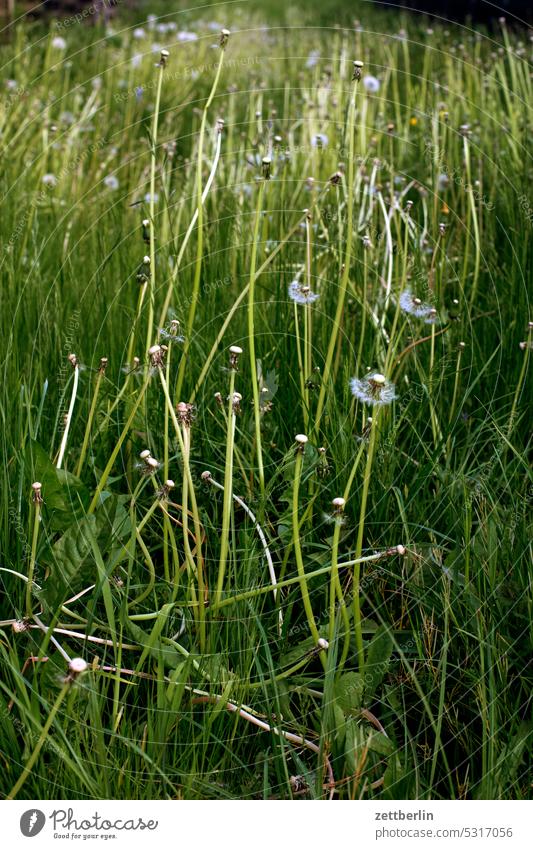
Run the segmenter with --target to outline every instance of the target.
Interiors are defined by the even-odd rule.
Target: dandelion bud
[[[146,460],[151,456],[151,452],[147,449],[145,449],[139,455],[142,460]]]
[[[208,470],[204,470],[201,475],[201,479],[204,481],[210,481],[212,477],[211,472]]]
[[[352,81],[360,81],[362,74],[362,70],[364,66],[363,62],[359,60],[355,60],[353,63],[353,68]]]
[[[441,222],[440,224],[439,222],[439,232],[441,236],[444,236],[446,229],[446,224]]]
[[[269,180],[271,176],[271,157],[263,157],[262,162],[262,170],[264,180]]]
[[[458,343],[458,347],[460,352],[461,352],[466,348],[466,344],[462,341]]]
[[[160,61],[159,63],[160,67],[165,68],[170,54],[168,50],[164,49],[162,49],[160,53]]]
[[[41,482],[34,482],[32,485],[32,498],[34,503],[42,503],[42,486]]]
[[[224,128],[225,122],[223,118],[218,118],[216,122],[216,129],[217,133],[221,134]]]
[[[108,363],[108,358],[103,356],[100,360],[99,371],[100,373],[104,373],[107,367]]]
[[[74,370],[78,365],[78,361],[77,358],[75,354],[71,353],[72,354],[69,354],[67,358]]]
[[[370,237],[367,235],[365,235],[362,240],[363,246],[366,250],[370,249],[372,247],[372,243]]]
[[[12,629],[15,634],[22,633],[28,629],[29,625],[26,620],[17,620],[12,623]]]
[[[165,487],[170,490],[174,488],[175,486],[175,484],[173,480],[171,479],[167,479],[165,482]]]
[[[396,546],[396,551],[399,556],[403,556],[406,554],[406,550],[404,546],[400,544]]]
[[[176,411],[177,417],[180,422],[187,427],[190,427],[194,420],[195,416],[195,410],[194,405],[184,402],[179,402],[176,406]]]
[[[216,392],[214,395],[214,397],[216,401],[219,406],[223,406],[223,400],[222,396],[220,392]]]
[[[221,30],[220,37],[220,46],[223,50],[226,47],[231,33],[229,29],[224,28]]]
[[[87,670],[88,666],[87,662],[81,658],[74,658],[69,662],[68,667],[69,675],[71,679],[74,679]]]
[[[329,179],[329,182],[333,185],[338,185],[340,182],[342,178],[342,174],[340,171],[336,171]]]
[[[158,368],[162,366],[164,357],[165,351],[162,346],[156,345],[152,345],[148,351],[148,353],[151,363],[154,368]]]
[[[143,264],[146,265],[150,265],[151,261],[150,256],[146,255],[143,258]]]
[[[317,647],[320,651],[325,650],[329,649],[329,642],[324,638],[319,638],[317,642]]]
[[[159,466],[159,462],[154,458],[152,457],[148,457],[145,462],[148,469],[153,470],[155,471]]]
[[[297,452],[302,453],[304,452],[305,446],[308,441],[308,437],[303,434],[297,434],[295,437],[295,441],[297,445]]]
[[[346,503],[344,498],[340,497],[335,497],[332,502],[333,506],[336,511],[341,511],[344,509],[345,503]]]
[[[243,351],[239,346],[233,345],[229,347],[230,355],[230,369],[237,371],[238,369],[238,362],[239,358]]]

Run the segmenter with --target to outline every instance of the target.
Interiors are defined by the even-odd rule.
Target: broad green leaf
[[[368,651],[367,661],[365,665],[365,703],[371,702],[377,689],[381,683],[388,669],[389,663],[393,648],[393,642],[389,630],[382,625],[377,631],[371,641]]]

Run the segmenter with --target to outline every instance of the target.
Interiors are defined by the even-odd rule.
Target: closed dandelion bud
[[[202,480],[208,482],[211,480],[212,476],[210,470],[206,470],[202,472],[201,477]]]
[[[216,122],[216,132],[220,134],[223,130],[224,128],[225,122],[223,118],[218,118]]]
[[[99,371],[100,373],[104,373],[107,367],[108,363],[108,358],[103,356],[100,360]]]
[[[145,449],[139,455],[142,460],[145,461],[151,456],[151,452],[147,449]]]
[[[269,180],[271,176],[271,157],[263,157],[262,162],[262,170],[264,180]]]
[[[164,49],[162,49],[160,55],[160,61],[159,63],[160,67],[165,68],[167,64],[170,55],[168,50]]]
[[[439,232],[441,236],[444,236],[445,234],[446,228],[446,224],[441,222],[440,224],[439,222]]]
[[[42,503],[43,499],[42,498],[42,483],[37,481],[32,484],[32,498],[34,503]]]
[[[142,235],[143,240],[146,244],[150,244],[150,223],[149,219],[144,219],[142,222],[142,226],[143,230]]]
[[[406,550],[404,546],[400,544],[396,548],[396,552],[399,556],[403,556],[406,554]]]
[[[152,457],[148,457],[145,462],[146,462],[147,469],[151,471],[155,471],[159,466],[159,462],[154,458]]]
[[[72,353],[70,354],[69,354],[67,358],[73,369],[75,369],[78,365],[78,360],[76,355]]]
[[[239,346],[233,345],[229,347],[230,357],[230,369],[237,371],[238,369],[238,364],[239,358],[243,351]]]
[[[88,666],[87,662],[81,658],[75,658],[70,661],[68,665],[69,679],[72,680],[76,679],[78,676],[82,674],[87,670]]]
[[[214,397],[216,401],[219,406],[223,406],[223,400],[222,395],[220,392],[216,392],[214,395]]]
[[[308,441],[308,437],[303,434],[296,434],[295,439],[298,453],[304,453],[305,446]]]
[[[220,37],[220,41],[219,43],[221,48],[224,49],[226,48],[231,33],[229,29],[224,28],[221,30]]]
[[[362,70],[364,66],[363,62],[359,60],[355,60],[353,63],[352,81],[360,81],[362,74]]]
[[[329,179],[329,182],[333,185],[338,185],[341,181],[342,177],[342,173],[340,171],[336,171]]]
[[[165,350],[162,346],[156,345],[152,345],[148,351],[149,358],[152,366],[156,368],[162,367],[164,358]]]
[[[317,647],[320,651],[325,650],[329,649],[329,642],[324,638],[319,638],[317,642]]]

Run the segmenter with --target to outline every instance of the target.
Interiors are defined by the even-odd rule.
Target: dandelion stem
[[[219,564],[216,594],[213,609],[217,608],[222,600],[222,596],[229,548],[229,540],[232,500],[233,482],[233,455],[236,421],[234,398],[235,376],[235,370],[233,367],[230,372],[230,384],[227,419],[227,429],[224,483],[223,510]]]
[[[202,182],[203,151],[207,114],[213,100],[218,84],[224,59],[225,52],[223,48],[220,53],[220,58],[210,94],[203,109],[198,143],[196,183],[197,195],[197,249],[193,287],[190,304],[183,352],[178,373],[176,388],[176,398],[180,397],[188,359],[188,355],[199,293],[203,254],[203,205]]]
[[[295,461],[294,479],[292,505],[292,516],[293,544],[300,586],[304,608],[310,632],[315,644],[318,644],[319,637],[319,633],[316,625],[308,589],[304,563],[301,549],[299,517],[299,493],[301,480],[303,461],[303,451],[300,445],[297,450]],[[326,663],[323,652],[320,653],[321,662],[325,668]]]
[[[32,618],[32,603],[33,581],[35,571],[37,548],[39,533],[41,518],[41,502],[40,498],[35,498],[32,542],[29,567],[28,574],[28,578],[26,586],[26,617]]]
[[[146,350],[150,348],[153,330],[155,290],[155,211],[155,185],[158,130],[162,84],[165,64],[162,60],[159,64],[159,68],[152,128],[150,180],[150,194],[149,209],[150,223],[149,228],[150,250],[150,264],[148,285],[149,289],[148,308],[148,321],[146,341]]]
[[[56,465],[57,470],[61,468],[67,443],[73,413],[76,400],[79,377],[79,368],[76,363],[74,366],[74,375],[72,392],[69,407],[66,418],[64,430]]]
[[[354,80],[350,101],[348,123],[349,146],[348,167],[348,182],[346,247],[337,302],[336,312],[325,361],[313,430],[314,434],[318,434],[326,396],[337,339],[342,320],[345,299],[352,257],[353,231],[353,201],[354,189],[355,141],[354,135],[356,100],[357,80]]]
[[[255,333],[254,316],[257,249],[259,237],[259,231],[266,180],[264,178],[260,184],[257,199],[250,266],[248,305],[248,336],[254,411],[255,437],[258,466],[258,471],[261,495],[263,498],[265,491],[265,483],[262,450],[261,427],[261,415],[259,399],[259,392],[255,346]]]
[[[81,450],[76,472],[76,476],[80,477],[83,468],[95,413],[97,404],[100,387],[104,372],[103,368],[100,368],[97,374],[93,396],[91,403]]]
[[[363,483],[357,539],[355,553],[355,560],[359,561],[362,553],[362,549],[366,514],[366,509],[374,454],[379,413],[379,407],[376,407],[371,425],[368,447],[367,459]],[[364,654],[362,633],[360,587],[360,563],[356,562],[354,566],[353,587],[353,598],[354,620],[359,671],[362,675],[364,671]]]

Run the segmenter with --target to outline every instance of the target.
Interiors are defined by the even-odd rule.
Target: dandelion
[[[293,280],[289,287],[288,294],[290,299],[295,303],[301,305],[305,305],[313,303],[319,298],[319,294],[312,291],[308,286],[302,284],[297,280]]]
[[[183,343],[185,341],[185,337],[180,334],[180,325],[179,320],[173,319],[168,326],[168,328],[159,328],[159,336],[164,339],[170,341],[179,343]]]
[[[43,175],[42,180],[43,184],[50,187],[54,187],[57,185],[58,181],[57,177],[51,173],[47,173]]]
[[[51,44],[54,49],[61,50],[65,50],[67,46],[66,40],[60,36],[55,36],[52,40]]]
[[[116,176],[112,175],[107,175],[104,179],[104,185],[111,190],[115,190],[119,188],[119,182]]]
[[[433,325],[437,323],[438,321],[438,314],[436,309],[434,308],[430,308],[428,313],[426,317],[425,318],[425,324]]]
[[[323,133],[318,133],[313,135],[311,141],[312,147],[320,149],[324,148],[328,146],[329,140],[327,135]]]
[[[401,293],[399,301],[401,310],[406,313],[414,316],[418,318],[426,318],[430,315],[432,308],[429,304],[425,304],[417,297],[415,297],[410,289],[406,289]]]
[[[371,75],[365,75],[363,78],[363,85],[366,91],[370,93],[377,93],[380,88],[380,82],[375,76]]]
[[[361,379],[353,377],[350,381],[350,386],[352,393],[357,399],[366,404],[379,407],[389,404],[396,399],[395,385],[386,378],[383,374],[377,373],[371,373]]]

